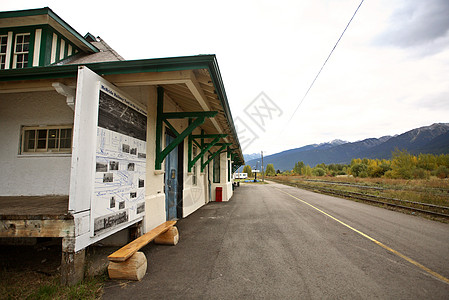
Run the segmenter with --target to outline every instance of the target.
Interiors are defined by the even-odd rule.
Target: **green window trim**
[[[80,52],[80,49],[71,42],[52,27],[49,25],[41,25],[37,26],[29,26],[6,28],[0,28],[0,36],[5,36],[9,39],[8,33],[12,33],[11,40],[11,46],[8,55],[9,60],[8,69],[17,69],[15,62],[16,54],[16,41],[18,35],[29,34],[28,55],[28,59],[25,68],[38,67],[47,66],[58,63],[66,59],[75,55]],[[37,62],[34,61],[35,58],[34,51],[36,35],[36,30],[41,30],[39,52]],[[57,40],[55,52],[56,52],[54,63],[51,62],[52,42],[53,34],[56,34]],[[63,39],[65,43],[63,57],[60,56],[61,42]],[[71,55],[68,51],[69,45],[72,49]]]

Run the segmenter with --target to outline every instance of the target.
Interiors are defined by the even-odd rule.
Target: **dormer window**
[[[18,34],[16,35],[14,51],[14,59],[13,63],[15,68],[24,68],[28,66],[29,48],[30,34],[28,33],[24,33],[26,34]]]
[[[0,35],[0,69],[6,69],[7,47],[7,43],[8,37],[7,35]]]

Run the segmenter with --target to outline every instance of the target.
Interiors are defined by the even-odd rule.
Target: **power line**
[[[363,4],[364,0],[362,0],[355,11],[345,28],[335,44],[333,48],[323,64],[309,87],[301,100],[294,111],[284,128],[288,125],[293,118],[300,106],[303,102],[319,76],[321,72],[333,53],[343,36],[349,26],[357,13],[362,4]]]

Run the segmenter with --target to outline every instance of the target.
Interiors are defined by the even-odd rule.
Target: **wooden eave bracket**
[[[203,162],[203,158],[206,153],[213,147],[219,144],[220,139],[227,137],[227,134],[204,134],[203,130],[200,135],[189,135],[188,154],[188,172],[192,172],[191,171],[194,165],[201,158],[201,166],[202,166],[201,170],[204,171]],[[194,157],[192,157],[192,148],[194,142],[200,149],[200,153]],[[205,143],[204,140],[207,139],[213,139],[211,142]],[[201,144],[195,141],[195,139],[201,139]]]
[[[203,171],[206,166],[218,155],[224,150],[225,150],[227,146],[228,148],[228,144],[226,143],[222,145],[220,149],[213,153],[211,155],[206,162],[204,162],[201,166],[201,170]]]
[[[162,87],[158,87],[157,92],[157,111],[156,134],[156,149],[155,170],[161,170],[163,161],[168,154],[176,147],[199,126],[203,124],[207,118],[212,118],[219,113],[215,111],[189,112],[163,112],[164,90]],[[172,142],[163,149],[162,148],[162,131],[163,123],[167,124],[174,131],[177,136]],[[184,119],[188,117],[190,124],[186,129],[180,133],[177,132],[168,120],[171,119]]]
[[[69,107],[74,111],[76,90],[63,84],[58,82],[53,82],[55,83],[52,83],[53,88],[60,94],[66,97],[66,102]]]

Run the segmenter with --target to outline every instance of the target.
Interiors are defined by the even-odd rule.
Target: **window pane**
[[[0,53],[1,52],[2,53],[6,53],[7,45],[1,45]]]
[[[197,185],[197,168],[195,164],[193,167],[193,174],[192,181],[193,185]]]
[[[35,140],[29,140],[27,144],[27,149],[26,147],[25,151],[33,151],[35,146]]]
[[[17,42],[18,44],[23,42],[23,36],[22,35],[18,35],[17,38]]]
[[[30,151],[34,151],[35,145],[35,130],[27,130],[26,132],[25,130],[24,145],[24,151],[26,152]]]
[[[46,129],[44,130],[38,130],[38,138],[41,139],[46,139],[47,135],[47,131]]]
[[[57,147],[57,145],[56,140],[50,139],[48,141],[48,149],[56,149]]]
[[[213,182],[215,183],[219,183],[220,181],[220,155],[217,155],[213,160]]]
[[[38,140],[37,147],[37,149],[46,149],[46,140]]]
[[[28,52],[29,50],[29,44],[24,44],[23,47],[23,52]]]
[[[47,130],[38,130],[38,134],[37,149],[46,149],[47,147]]]
[[[49,131],[48,144],[48,148],[50,149],[54,149],[58,148],[58,142],[57,144],[58,139],[59,131],[58,129],[50,129]]]
[[[70,149],[71,147],[72,129],[61,129],[61,133],[60,148],[63,149]]]
[[[58,137],[59,130],[57,129],[50,129],[49,132],[49,139],[57,139]]]
[[[70,129],[61,129],[61,138],[70,138],[71,136],[72,129],[68,128]]]
[[[30,35],[28,34],[29,35],[25,35],[24,38],[24,43],[29,43]]]
[[[16,47],[16,52],[22,52],[22,44],[17,44]]]

